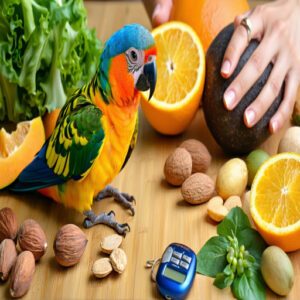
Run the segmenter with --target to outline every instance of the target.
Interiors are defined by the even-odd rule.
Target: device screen
[[[166,267],[164,270],[163,275],[179,283],[183,283],[186,277],[186,275],[180,272],[174,270],[170,268]]]

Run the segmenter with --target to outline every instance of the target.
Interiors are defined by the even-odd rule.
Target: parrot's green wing
[[[136,144],[138,132],[138,115],[136,119],[135,129],[133,134],[131,140],[127,153],[126,157],[122,166],[121,171],[124,168],[129,159]]]
[[[53,170],[55,174],[66,179],[71,178],[76,179],[80,179],[86,176],[90,170],[93,163],[99,154],[105,137],[105,133],[101,123],[102,111],[90,102],[83,96],[80,95],[70,100],[61,112],[55,129],[50,139],[46,152],[46,157],[47,165]]]

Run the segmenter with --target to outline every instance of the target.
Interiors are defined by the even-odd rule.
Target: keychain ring
[[[154,276],[154,269],[159,262],[160,264],[161,258],[158,258],[154,260],[148,260],[146,263],[146,268],[151,268],[151,278],[153,282],[156,282],[156,273]]]

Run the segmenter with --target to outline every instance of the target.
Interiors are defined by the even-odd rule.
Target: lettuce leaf
[[[45,113],[63,105],[70,94],[84,83],[90,80],[96,70],[98,60],[101,50],[101,43],[96,37],[95,31],[87,28],[87,16],[82,0],[2,0],[0,14],[0,120],[8,120],[16,122],[32,118]]]

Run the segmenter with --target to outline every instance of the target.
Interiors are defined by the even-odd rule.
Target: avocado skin
[[[212,134],[217,142],[225,152],[231,155],[240,155],[248,153],[257,147],[270,136],[269,127],[269,122],[271,118],[277,110],[283,98],[284,87],[282,86],[280,93],[266,113],[256,125],[248,129],[244,123],[243,116],[245,109],[256,99],[266,82],[271,72],[273,65],[270,63],[257,81],[244,96],[233,111],[228,111],[225,107],[223,101],[223,96],[226,89],[238,74],[259,44],[258,41],[252,40],[242,55],[238,64],[234,72],[230,78],[224,79],[220,73],[221,65],[226,48],[233,33],[234,27],[232,23],[221,31],[213,41],[208,50],[206,56],[206,79],[203,97],[203,108],[206,122]]]

